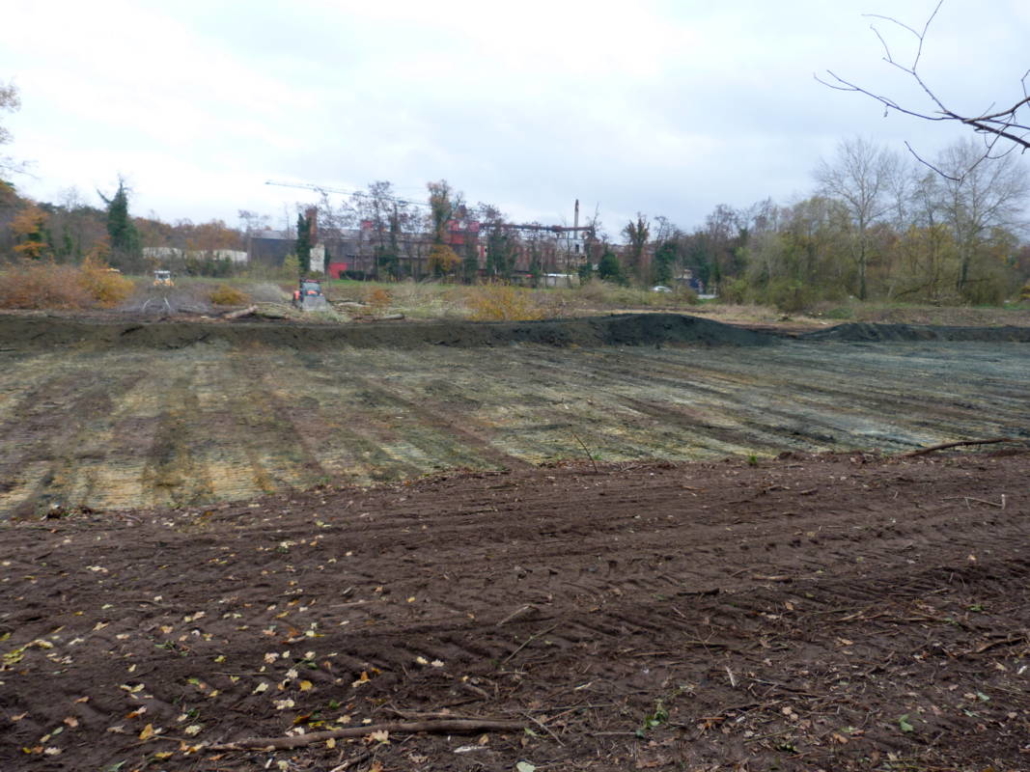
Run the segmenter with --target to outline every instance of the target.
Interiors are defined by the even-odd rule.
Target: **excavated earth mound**
[[[614,345],[719,345],[748,346],[765,345],[776,339],[772,336],[697,317],[671,314],[643,314],[575,319],[520,322],[442,322],[356,325],[309,325],[282,323],[156,322],[98,322],[56,317],[0,317],[0,348],[23,350],[55,346],[179,348],[202,342],[224,341],[230,344],[260,344],[305,349],[337,345],[359,347],[412,348],[428,344],[463,348],[520,344],[536,344],[560,347],[590,347]]]
[[[805,334],[799,337],[806,340],[828,340],[844,342],[901,342],[924,341],[974,342],[1030,342],[1030,327],[1005,326],[1001,327],[971,327],[892,324],[849,323]]]
[[[671,314],[629,314],[571,319],[509,322],[446,321],[340,325],[242,321],[236,322],[175,320],[159,321],[103,321],[55,316],[0,316],[0,350],[20,351],[62,346],[89,348],[135,347],[176,349],[200,343],[224,342],[233,345],[263,345],[313,350],[329,346],[403,349],[431,345],[466,348],[529,344],[564,347],[679,345],[694,346],[765,346],[788,337],[775,331],[749,329],[689,315]],[[944,341],[955,342],[1030,342],[1030,327],[975,327],[850,323],[796,336],[804,341],[869,342]]]

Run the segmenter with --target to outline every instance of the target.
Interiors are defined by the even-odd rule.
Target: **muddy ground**
[[[880,772],[1001,772],[1030,769],[1030,471],[1027,330],[850,325],[796,338],[681,317],[650,315],[559,323],[338,328],[264,324],[150,324],[19,317],[0,320],[0,770],[297,770],[381,772],[396,770],[876,770]],[[1015,440],[970,450],[904,455],[933,443],[1003,436]]]
[[[895,453],[946,441],[1007,435],[1030,438],[1029,364],[1026,328],[928,328],[852,325],[793,339],[688,317],[655,314],[551,322],[492,324],[456,323],[337,325],[100,322],[0,316],[0,517],[35,517],[56,510],[198,505],[323,484],[366,484],[404,480],[455,468],[490,470],[523,468],[569,459],[609,462],[655,459],[702,460],[736,456],[772,457],[784,450],[815,452],[879,449]]]
[[[1030,767],[1029,456],[1013,447],[1003,453],[890,459],[859,454],[785,457],[777,460],[570,466],[456,474],[370,490],[326,489],[200,509],[90,513],[2,526],[0,597],[0,770],[627,770],[1024,770]]]

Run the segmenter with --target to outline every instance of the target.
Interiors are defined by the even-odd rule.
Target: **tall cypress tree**
[[[306,276],[311,270],[311,220],[302,214],[298,214],[297,229],[296,252],[300,265],[301,277]]]

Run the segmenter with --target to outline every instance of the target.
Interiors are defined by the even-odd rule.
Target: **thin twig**
[[[512,612],[501,621],[497,623],[497,627],[501,627],[519,616],[531,610],[536,610],[536,606],[532,604],[526,604]]]
[[[351,767],[368,759],[373,754],[369,749],[350,758],[339,765],[330,770],[330,772],[344,772]]]
[[[264,738],[247,738],[237,742],[207,746],[209,750],[224,751],[258,750],[263,749],[277,750],[297,748],[332,739],[362,737],[375,733],[382,732],[397,734],[411,734],[423,732],[441,734],[474,734],[487,731],[516,731],[525,728],[525,722],[520,721],[481,719],[450,719],[440,720],[387,722],[356,727],[349,727],[288,737]]]
[[[560,623],[556,623],[555,625],[545,630],[531,636],[509,655],[501,662],[502,666],[506,664],[532,642],[556,629]]]
[[[549,734],[559,745],[564,747],[564,742],[548,727],[542,722],[529,714],[523,713],[524,716]]]
[[[583,441],[577,433],[573,431],[572,434],[587,456],[591,463],[595,474],[599,474],[597,464],[594,458]]]
[[[968,504],[970,501],[1002,509],[1005,508],[1004,500],[1004,495],[1002,499],[1002,503],[997,503],[982,499],[965,496],[955,496],[951,497],[946,497],[942,500],[964,500]]]
[[[919,456],[946,449],[963,446],[973,446],[1002,443],[1015,443],[1028,444],[1027,440],[1010,437],[1000,437],[991,439],[979,440],[972,440],[948,442],[924,448],[900,455],[896,458],[907,458]]]

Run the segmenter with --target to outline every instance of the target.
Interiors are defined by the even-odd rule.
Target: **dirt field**
[[[0,516],[34,517],[51,510],[197,505],[325,484],[363,484],[401,480],[455,468],[494,470],[572,459],[605,461],[718,459],[729,455],[771,457],[784,450],[828,451],[881,449],[893,453],[943,441],[1001,435],[1028,436],[1030,361],[1026,354],[1030,328],[959,329],[850,325],[792,340],[689,317],[650,315],[518,324],[451,323],[363,326],[102,323],[0,316]]]
[[[326,490],[190,510],[78,515],[4,527],[0,613],[3,659],[0,694],[0,768],[7,770],[359,770],[670,769],[703,770],[1024,770],[1030,767],[1030,605],[1026,591],[1030,536],[1027,454],[886,461],[856,454],[760,462],[667,463],[462,474],[370,491]],[[311,743],[266,751],[271,744]],[[411,721],[433,731],[413,734]]]
[[[879,772],[1012,772],[1030,769],[1030,473],[1027,329],[978,330],[852,325],[796,339],[693,319],[651,315],[555,323],[338,328],[277,325],[158,325],[8,318],[0,329],[0,770],[291,770],[320,772],[606,770],[875,770]],[[1022,441],[906,458],[898,453],[936,442],[1001,435]]]

